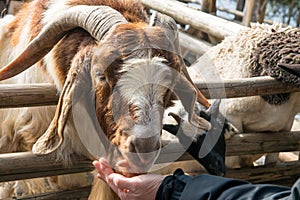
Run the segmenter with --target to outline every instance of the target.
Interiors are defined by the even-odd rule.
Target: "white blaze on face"
[[[172,72],[170,67],[166,64],[166,60],[158,57],[153,58],[137,59],[132,59],[126,62],[123,66],[121,71],[123,74],[117,83],[117,87],[119,90],[122,99],[123,99],[130,104],[139,108],[135,114],[139,120],[140,123],[136,124],[134,128],[134,132],[135,136],[142,137],[152,137],[158,133],[160,133],[162,122],[161,122],[163,111],[162,105],[167,89],[172,89]],[[141,130],[142,128],[147,135],[142,136]]]
[[[158,57],[153,58],[137,59],[131,59],[124,64],[121,71],[122,75],[118,81],[116,87],[120,96],[127,104],[139,109],[134,110],[135,121],[127,140],[134,146],[135,152],[125,152],[124,154],[127,160],[130,161],[132,169],[126,169],[135,172],[146,172],[154,163],[160,152],[160,135],[162,127],[162,119],[164,110],[163,107],[164,98],[168,89],[173,89],[172,68],[166,64],[166,60]]]

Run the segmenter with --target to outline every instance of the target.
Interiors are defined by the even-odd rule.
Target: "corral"
[[[66,169],[62,163],[55,162],[46,156],[35,156],[28,152],[24,153],[0,154],[0,182],[8,181],[73,173],[86,172],[93,170],[90,159],[74,157],[73,165]],[[272,137],[268,137],[270,133],[248,133],[235,135],[227,141],[227,146],[226,155],[229,156],[272,153],[277,152],[292,152],[300,150],[300,129],[299,127],[290,132],[272,133]],[[212,94],[214,98],[232,98],[257,95],[273,94],[291,92],[300,92],[299,88],[294,87],[287,84],[283,84],[269,77],[261,77],[257,78],[250,78],[231,80],[224,80],[221,82],[195,82],[198,88],[208,97]],[[30,84],[26,85],[1,85],[0,90],[0,108],[28,107],[35,106],[56,105],[58,99],[57,92],[54,86],[50,84]],[[284,184],[288,185],[300,176],[299,161],[294,161],[290,162],[280,163],[237,169],[228,169],[226,176],[248,180],[254,183],[270,182]],[[61,191],[22,198],[59,199],[78,199],[87,197],[90,189],[90,186],[73,190],[65,191]],[[158,10],[165,7],[158,1],[160,6],[154,7],[156,1],[152,1],[153,4],[147,5],[147,1],[142,1],[145,5],[162,12],[164,12],[182,23],[189,24],[201,30],[211,26],[208,24],[200,22],[177,19],[175,15],[173,16],[171,6],[166,10]],[[156,163],[168,162],[169,155],[175,152],[177,144],[174,143],[168,152],[162,152]],[[214,30],[214,36],[222,38],[227,34],[231,35],[234,25],[239,29],[244,27],[231,24],[226,27],[231,27],[230,32]],[[185,161],[191,159],[190,155],[185,154],[177,161]],[[199,11],[195,11],[187,10],[187,13],[202,15]],[[230,23],[225,21],[213,19],[221,23]],[[181,41],[187,35],[181,33]],[[166,3],[176,3],[172,1],[163,1]],[[182,47],[189,48],[186,44]],[[185,8],[181,6],[183,13]],[[199,20],[204,17],[199,16]],[[192,48],[196,48],[194,44]]]
[[[74,165],[68,168],[64,168],[62,163],[55,162],[46,156],[35,156],[29,152],[21,153],[4,154],[0,155],[0,178],[1,182],[6,181],[18,180],[31,178],[60,175],[72,173],[87,172],[93,170],[90,160],[83,158],[74,157]],[[300,134],[299,127],[294,131],[290,132],[274,133],[272,137],[269,137],[269,133],[249,133],[236,135],[227,141],[227,156],[255,154],[260,153],[287,152],[300,151]],[[270,182],[274,183],[279,182],[283,184],[291,184],[296,178],[300,176],[300,161],[290,162],[236,169],[228,169],[226,176],[248,180],[254,183],[261,183]],[[44,101],[54,104],[57,100],[56,91],[54,87],[50,85],[23,85],[19,86],[3,85],[0,90],[1,99],[7,99],[6,103],[1,105],[2,108],[12,107],[44,105]],[[224,82],[227,98],[233,98],[239,96],[236,91],[241,92],[247,96],[258,94],[263,94],[276,93],[282,91],[299,91],[299,89],[287,86],[267,77],[261,79],[255,78]],[[70,198],[83,198],[88,196],[90,187],[85,187],[70,191],[61,191],[51,194],[43,194],[37,197],[48,199]],[[168,157],[175,152],[177,144],[174,143],[173,148],[168,152],[162,152],[156,163],[161,163],[168,162]],[[185,161],[193,159],[188,154],[184,154],[178,161]],[[196,83],[199,88],[204,92],[207,88],[206,83]],[[218,85],[215,84],[209,85],[210,90],[218,90]],[[31,99],[24,103],[23,99]],[[22,99],[21,105],[18,98]],[[209,94],[205,91],[204,94]]]

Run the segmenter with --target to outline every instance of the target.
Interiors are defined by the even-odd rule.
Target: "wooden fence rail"
[[[41,106],[52,105],[56,105],[58,100],[58,96],[57,91],[54,85],[45,83],[47,84],[1,84],[0,87],[0,108],[7,108],[24,107]]]
[[[51,176],[84,172],[92,171],[95,168],[91,165],[91,161],[85,158],[79,157],[74,156],[72,160],[73,165],[69,167],[65,167],[61,162],[53,160],[50,156],[44,155],[46,156],[36,156],[29,152],[23,152],[19,153],[14,153],[0,154],[0,182],[15,180]]]
[[[18,153],[0,154],[0,182],[24,179],[59,175],[91,171],[93,170],[92,161],[82,157],[74,156],[72,160],[72,165],[66,168],[61,162],[53,160],[50,156],[36,156],[29,152]],[[255,133],[237,134],[227,141],[227,146],[226,155],[229,156],[240,155],[261,154],[275,152],[281,152],[296,151],[300,150],[300,131],[296,131],[294,132],[270,133]],[[290,178],[296,175],[300,176],[300,161],[267,166],[243,168],[244,169],[229,169],[227,173],[227,177],[234,177],[255,182],[263,182],[282,179],[289,177]],[[173,158],[173,154],[177,154],[180,153],[179,143],[172,143],[167,150],[163,149],[159,157],[156,162],[158,164],[163,163],[174,162],[169,158]],[[182,161],[191,160],[192,158],[189,154],[185,153],[176,161]],[[269,137],[271,133],[273,137]]]
[[[265,166],[253,167],[240,169],[230,170],[227,171],[227,177],[237,178],[250,181],[254,183],[269,182],[267,181],[281,180],[282,178],[286,179],[295,180],[294,174],[300,174],[300,161],[296,161],[294,162],[287,163]],[[58,199],[62,200],[77,199],[87,199],[90,193],[91,187],[87,185],[87,187],[68,189],[70,190],[61,190],[40,194],[25,196],[18,197],[19,200],[27,200],[40,199],[47,200]],[[13,200],[16,198],[6,199],[9,200]],[[276,174],[271,172],[276,170]]]
[[[178,1],[172,0],[163,0],[165,1],[157,0],[139,0],[147,7],[153,9],[170,16],[179,22],[184,24],[188,24],[194,28],[200,30],[216,37],[222,39],[227,36],[234,34],[243,29],[247,29],[247,27],[238,24],[224,19],[202,12],[186,6],[186,4]]]
[[[26,179],[84,172],[88,172],[94,169],[90,160],[77,156],[72,157],[72,166],[66,167],[59,161],[55,161],[49,156],[36,156],[29,152],[16,153],[0,154],[0,182]],[[221,39],[242,29],[247,28],[237,24],[196,10],[188,7],[183,3],[172,0],[166,0],[162,1],[156,0],[140,0],[147,7],[162,12],[172,17],[179,22],[190,25],[195,28],[208,33]],[[300,131],[292,132],[270,133],[254,133],[238,134],[231,137],[226,143],[226,156],[231,156],[296,151],[300,151]],[[270,94],[293,92],[300,92],[300,89],[277,81],[270,77],[258,77],[254,78],[250,78],[231,80],[225,80],[221,83],[206,82],[195,82],[196,86],[209,98],[231,98]],[[54,85],[45,83],[44,84],[10,85],[0,85],[0,108],[7,108],[41,106],[56,105],[59,97],[59,95]],[[293,161],[284,163],[236,169],[228,169],[226,176],[250,181],[254,183],[259,183],[287,179],[292,180],[300,176],[300,161]],[[68,196],[68,198],[87,197],[91,187],[86,187],[68,191],[63,191],[33,196],[31,198],[50,199],[58,199]],[[209,44],[197,40],[184,33],[180,32],[179,37],[183,46],[197,53],[202,54],[205,50],[211,48]],[[172,162],[173,157],[181,153],[179,148],[180,144],[173,142],[163,149],[156,163],[158,164]],[[193,158],[188,154],[184,152],[176,161],[183,161],[190,160]],[[195,44],[200,47],[195,49]],[[28,199],[27,196],[22,199]]]
[[[0,182],[58,175],[92,171],[94,169],[91,164],[91,160],[76,156],[72,159],[73,165],[66,168],[61,162],[52,160],[50,156],[35,156],[30,152],[20,153],[0,154]],[[277,152],[300,151],[300,131],[292,132],[270,133],[255,133],[237,134],[227,141],[226,156],[258,154]],[[207,96],[210,96],[222,98],[232,98],[236,97],[300,91],[300,89],[277,81],[270,77],[257,77],[255,78],[249,78],[233,80],[224,80],[223,83],[206,83],[196,82],[197,87]],[[0,108],[6,108],[28,106],[56,105],[58,98],[57,91],[53,85],[49,84],[29,84],[27,85],[0,85]],[[300,176],[300,160],[292,162],[270,165],[251,167],[239,169],[227,169],[227,177],[237,178],[250,181],[254,183],[258,183],[272,181],[280,181],[284,179],[292,180]],[[171,162],[175,160],[170,160],[182,152],[180,152],[179,143],[169,143],[168,148],[164,148],[156,162],[157,164]],[[57,193],[49,193],[31,197],[34,198],[55,198],[59,196],[72,195],[75,193],[68,191],[60,191]],[[78,195],[87,197],[90,187],[74,189],[78,191]],[[183,161],[190,160],[193,158],[188,154],[184,152],[176,161]]]
[[[198,39],[193,37],[186,33],[180,31],[179,34],[179,38],[180,46],[200,55],[202,55],[208,51],[213,45],[205,41],[201,40]]]
[[[253,78],[236,79],[228,80],[224,80],[223,83],[215,83],[195,82],[196,86],[203,92],[203,94],[209,98],[211,96],[214,98],[230,98],[248,96],[270,94],[282,93],[291,92],[295,92],[300,91],[300,89],[290,85],[281,83],[270,77],[257,77]],[[58,100],[58,94],[56,89],[54,85],[48,84],[24,84],[20,85],[14,84],[2,84],[0,87],[0,108],[28,107],[35,106],[56,105]]]
[[[264,166],[252,167],[240,169],[228,170],[226,176],[228,177],[237,178],[250,181],[250,182],[257,183],[266,182],[270,182],[274,183],[274,180],[280,180],[285,179],[294,180],[296,179],[295,174],[300,174],[300,161],[279,164]],[[46,200],[59,199],[63,200],[76,199],[87,199],[90,193],[91,187],[87,185],[87,187],[69,189],[67,190],[61,190],[40,194],[25,196],[18,197],[19,200],[26,200],[41,199]],[[9,200],[13,200],[16,198],[6,199]],[[273,172],[276,171],[276,173]]]

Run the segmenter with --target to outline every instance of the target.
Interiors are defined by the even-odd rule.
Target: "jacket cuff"
[[[155,200],[179,200],[183,191],[186,185],[191,179],[192,178],[186,175],[185,175],[182,169],[178,169],[173,173],[175,174],[166,177],[161,184],[157,192]]]

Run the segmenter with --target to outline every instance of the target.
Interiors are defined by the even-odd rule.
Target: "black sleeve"
[[[177,169],[174,173],[175,174],[166,177],[161,184],[157,192],[156,196],[156,200],[179,200],[184,189],[187,183],[193,179],[191,177],[184,174],[184,173],[181,169]]]
[[[248,182],[240,180],[227,178],[211,175],[206,174],[202,174],[198,176],[193,178],[186,175],[185,176],[181,169],[179,172],[177,169],[173,176],[169,176],[165,178],[158,191],[156,199],[159,200],[173,200],[177,199],[184,200],[221,200],[234,199],[232,200],[241,199],[251,199],[255,200],[257,199],[262,200],[287,199],[300,200],[300,179],[294,184],[292,188],[282,186],[267,184],[252,184]]]

